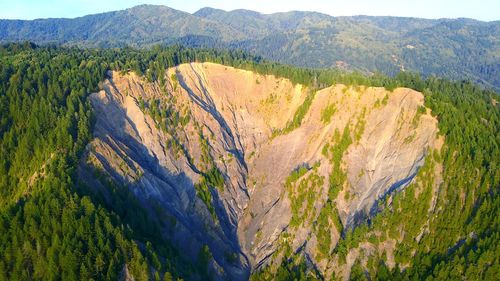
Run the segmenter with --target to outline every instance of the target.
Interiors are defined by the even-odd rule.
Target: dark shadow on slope
[[[374,201],[368,213],[363,210],[357,212],[352,216],[347,218],[346,224],[342,233],[342,237],[345,237],[345,233],[349,230],[351,230],[366,220],[370,225],[372,217],[376,216],[380,209],[379,203],[384,201],[395,192],[400,192],[414,179],[418,172],[419,167],[415,172],[409,176],[391,185],[391,187]]]
[[[162,243],[169,243],[174,240],[176,245],[171,247],[170,253],[174,250],[182,256],[189,256],[194,263],[203,245],[208,245],[218,263],[226,268],[235,268],[236,276],[216,275],[216,278],[247,279],[249,274],[248,261],[244,264],[238,260],[230,264],[226,260],[227,253],[241,253],[235,229],[233,230],[216,192],[211,192],[214,196],[214,203],[219,206],[216,210],[222,226],[222,232],[217,229],[216,225],[211,228],[216,237],[208,235],[206,222],[210,223],[210,216],[195,191],[192,179],[183,172],[178,174],[173,173],[161,165],[156,155],[150,154],[146,146],[129,135],[125,133],[127,126],[137,133],[137,130],[120,107],[109,108],[114,103],[108,103],[105,108],[95,108],[97,119],[94,131],[94,137],[98,138],[109,146],[121,159],[128,167],[133,167],[132,162],[135,162],[143,168],[145,174],[139,179],[131,180],[115,170],[106,157],[97,153],[96,155],[102,164],[105,172],[109,175],[108,179],[97,174],[84,161],[84,157],[79,168],[79,181],[81,188],[81,192],[91,195],[110,210],[122,216],[135,227],[134,231],[141,233],[142,237],[156,241],[159,247],[163,247]],[[112,122],[118,118],[105,118],[110,114],[119,114],[123,116],[119,123]],[[137,215],[145,222],[137,223],[131,223],[131,219]],[[127,195],[116,197],[121,192]],[[188,266],[189,271],[195,267]],[[201,275],[208,274],[202,270]]]
[[[236,146],[235,140],[239,140],[239,136],[234,134],[224,118],[220,114],[210,94],[206,88],[202,86],[201,88],[197,87],[198,92],[201,93],[206,101],[201,98],[195,94],[193,90],[187,85],[181,73],[177,73],[179,83],[186,91],[193,102],[201,108],[208,113],[218,122],[220,126],[223,130],[224,135],[224,141],[229,142],[227,145],[226,150],[234,155],[238,159],[240,164],[245,168],[245,171],[249,171],[248,170],[246,163],[244,159],[244,151],[241,149],[237,149]],[[190,63],[191,68],[193,72],[197,77],[198,81],[198,85],[202,85],[206,82],[200,75],[192,66]],[[241,148],[241,142],[240,145]]]

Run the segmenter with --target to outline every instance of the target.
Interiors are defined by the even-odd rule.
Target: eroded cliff
[[[86,152],[79,170],[80,176],[90,187],[106,188],[96,176],[96,171],[130,191],[165,227],[164,235],[177,242],[188,256],[195,258],[203,245],[207,245],[214,259],[211,268],[214,276],[240,280],[247,279],[250,272],[281,258],[283,245],[288,245],[293,252],[301,252],[321,271],[328,271],[328,264],[323,253],[333,249],[343,229],[351,227],[374,211],[376,201],[408,184],[423,164],[430,148],[437,146],[437,121],[423,105],[423,94],[404,88],[398,88],[391,92],[382,88],[333,86],[318,91],[299,85],[294,85],[286,79],[261,75],[212,63],[193,63],[171,68],[159,82],[150,82],[132,73],[122,74],[113,72],[103,86],[103,90],[90,96],[96,118],[94,137]]]

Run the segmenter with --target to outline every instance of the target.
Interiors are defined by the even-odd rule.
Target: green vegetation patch
[[[329,124],[331,120],[331,118],[335,113],[337,110],[335,104],[328,104],[321,112],[321,121],[325,124]]]
[[[292,216],[290,223],[291,228],[295,228],[301,225],[310,218],[315,216],[314,209],[314,204],[317,199],[318,193],[324,182],[324,177],[318,175],[317,170],[319,166],[319,163],[312,167],[310,171],[306,167],[302,167],[292,172],[286,180],[285,187],[288,193],[288,196],[291,202]],[[305,178],[304,175],[309,172],[309,173]]]
[[[287,134],[296,129],[301,125],[303,119],[307,113],[308,112],[316,93],[316,91],[315,91],[308,93],[304,101],[297,109],[292,120],[288,122],[284,128],[273,131],[273,137],[279,135]]]
[[[335,200],[338,194],[343,187],[347,179],[346,173],[342,167],[342,158],[347,149],[352,142],[352,139],[350,135],[349,125],[346,125],[341,136],[337,129],[333,137],[332,143],[327,143],[323,148],[322,153],[329,161],[332,165],[332,170],[329,177],[329,188],[328,197],[331,201]]]

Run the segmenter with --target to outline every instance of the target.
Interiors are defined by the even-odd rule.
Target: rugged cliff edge
[[[317,91],[274,76],[265,76],[212,63],[193,63],[171,68],[159,82],[149,82],[133,73],[121,74],[113,71],[103,85],[103,90],[90,96],[96,118],[94,139],[87,148],[79,170],[80,177],[88,186],[98,189],[107,189],[101,178],[108,178],[132,193],[165,226],[164,235],[177,242],[188,256],[195,258],[203,245],[207,245],[213,257],[211,275],[240,280],[247,279],[250,272],[283,257],[280,249],[285,242],[293,252],[302,252],[317,269],[327,272],[331,264],[321,258],[320,228],[331,235],[327,248],[333,249],[343,229],[352,227],[376,210],[376,202],[410,183],[424,162],[429,149],[438,146],[437,121],[423,105],[423,94],[404,88],[398,88],[391,92],[382,88],[334,86]],[[323,225],[317,218],[325,212],[329,218]]]

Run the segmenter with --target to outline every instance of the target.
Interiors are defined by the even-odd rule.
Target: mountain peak
[[[202,17],[206,17],[211,15],[216,14],[226,13],[227,11],[210,7],[204,7],[193,13],[193,15]]]
[[[167,13],[190,14],[183,11],[179,10],[163,5],[146,4],[142,4],[126,9],[125,11],[136,13],[149,13],[154,14]]]

